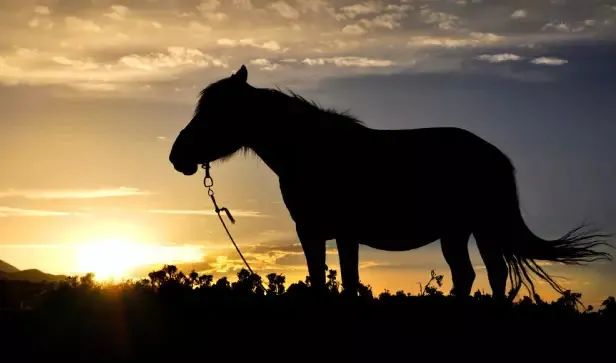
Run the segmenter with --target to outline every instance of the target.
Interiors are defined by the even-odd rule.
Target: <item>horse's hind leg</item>
[[[441,246],[444,257],[450,268],[452,276],[453,284],[452,294],[458,296],[469,296],[475,277],[475,273],[472,266],[468,251],[468,240],[471,233],[451,233],[441,239]]]
[[[498,238],[504,238],[498,234],[485,231],[479,231],[474,234],[480,254],[487,270],[488,278],[492,291],[494,297],[500,299],[505,298],[505,293],[508,271],[501,247],[497,244]]]

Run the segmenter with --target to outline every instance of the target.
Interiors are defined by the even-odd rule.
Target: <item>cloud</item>
[[[400,13],[407,12],[407,11],[412,9],[413,8],[411,5],[405,4],[390,4],[386,6],[386,10]]]
[[[220,7],[221,3],[219,0],[207,0],[203,1],[196,7],[200,14],[208,20],[211,21],[220,22],[228,19],[228,15],[222,12],[215,11]]]
[[[222,38],[217,40],[217,44],[220,45],[234,47],[239,45],[239,41],[232,39],[224,38]]]
[[[55,62],[62,65],[70,66],[77,70],[89,70],[96,69],[100,66],[98,64],[90,60],[85,60],[71,59],[64,56],[55,56],[51,59]]]
[[[498,63],[514,61],[518,61],[522,59],[524,59],[520,56],[515,54],[509,53],[502,53],[498,54],[483,54],[476,57],[476,59],[489,62],[490,63]]]
[[[303,249],[300,243],[295,242],[293,243],[286,241],[269,241],[255,245],[251,249],[251,253],[262,253],[279,252],[291,254],[303,254]]]
[[[445,30],[452,30],[459,27],[460,22],[460,18],[457,16],[452,14],[436,11],[429,8],[424,8],[420,10],[420,15],[424,23],[429,24],[436,24],[440,29]]]
[[[225,38],[216,40],[218,45],[231,47],[246,46],[251,47],[273,51],[286,51],[281,48],[278,42],[272,40],[261,43],[257,43],[254,39],[249,38],[237,40]]]
[[[273,63],[267,59],[263,58],[257,58],[259,59],[254,59],[250,61],[250,64],[256,65],[260,67],[261,70],[268,71],[272,71],[278,68],[279,66],[278,64],[274,63]]]
[[[485,46],[494,44],[503,41],[504,37],[498,35],[493,33],[472,32],[465,36],[460,36],[456,37],[450,36],[416,36],[412,37],[408,44],[410,46],[445,47],[446,48],[469,47]]]
[[[361,26],[357,24],[353,24],[351,25],[347,25],[343,27],[342,32],[346,34],[355,35],[361,35],[366,33],[366,30]]]
[[[29,48],[17,48],[16,50],[16,54],[21,57],[28,59],[35,59],[39,57],[40,53],[37,49]]]
[[[121,57],[119,63],[131,68],[147,71],[154,71],[166,68],[175,68],[185,66],[206,67],[211,65],[219,67],[226,67],[226,64],[220,60],[203,53],[199,49],[179,47],[168,47],[166,53],[161,52],[144,55],[133,54]]]
[[[188,216],[217,216],[216,212],[213,210],[204,210],[182,209],[152,209],[147,211],[150,213],[157,214]],[[232,210],[231,212],[234,217],[263,218],[268,216],[258,211],[248,210]]]
[[[233,5],[238,8],[242,10],[251,10],[253,9],[253,5],[251,1],[252,0],[233,0]]]
[[[517,10],[516,10],[509,16],[513,19],[517,19],[526,18],[527,16],[527,11],[523,9],[519,9]]]
[[[270,40],[263,43],[262,43],[260,47],[263,49],[265,49],[275,51],[281,50],[281,48],[279,44],[275,41]]]
[[[188,25],[189,29],[190,29],[197,32],[209,32],[213,29],[210,26],[206,25],[203,24],[197,21],[190,21]]]
[[[378,67],[389,67],[394,65],[394,61],[383,59],[374,59],[365,57],[347,56],[343,56],[339,57],[319,58],[306,58],[301,62],[311,66],[331,64],[340,67],[357,67],[361,68]]]
[[[385,14],[379,15],[372,19],[362,19],[361,24],[368,28],[379,28],[377,27],[386,28],[392,30],[396,28],[400,27],[400,20],[404,18],[404,14],[400,13],[393,13],[391,14]]]
[[[69,16],[64,19],[66,28],[72,31],[77,32],[92,32],[97,33],[102,31],[101,27],[93,21],[79,18],[74,16]]]
[[[12,207],[0,206],[0,217],[61,217],[75,215],[75,213],[68,212],[62,211],[44,210],[32,209],[14,208]]]
[[[178,87],[188,91],[193,85],[195,71],[212,80],[220,75],[214,68],[259,59],[269,60],[270,64],[253,64],[263,70],[274,70],[272,82],[280,84],[292,82],[294,87],[333,76],[335,72],[374,73],[378,67],[336,68],[334,60],[320,60],[340,56],[360,56],[369,59],[386,59],[401,67],[413,59],[418,61],[414,69],[460,70],[460,61],[486,53],[519,53],[531,46],[544,50],[534,55],[555,54],[550,49],[564,43],[580,43],[612,39],[614,23],[610,6],[598,5],[594,11],[577,12],[573,2],[553,10],[536,3],[500,5],[485,1],[479,3],[467,0],[464,8],[455,1],[352,0],[336,1],[314,0],[258,0],[195,0],[188,2],[179,2],[172,9],[160,1],[149,1],[146,7],[118,1],[95,2],[85,7],[66,9],[51,2],[23,3],[0,15],[20,14],[16,26],[4,31],[11,36],[0,41],[0,84],[62,87],[90,91],[80,93],[87,97],[107,95],[158,98]],[[293,73],[305,58],[315,64],[329,64],[311,77],[297,77]],[[14,55],[17,47],[39,47],[39,57],[35,59]],[[286,65],[273,52],[299,60],[295,66]],[[499,14],[501,23],[474,11],[480,8],[486,14]],[[49,14],[33,10],[38,3],[49,6]],[[185,49],[184,55],[177,55],[169,47]],[[152,86],[147,92],[134,92],[147,84]],[[175,103],[186,94],[171,94]],[[464,48],[489,48],[472,53]],[[338,64],[349,63],[338,59]]]
[[[405,5],[388,5],[385,9],[387,12],[376,16],[370,19],[366,18],[360,20],[360,23],[366,28],[384,28],[392,30],[401,26],[400,20],[401,20],[407,16],[407,11],[412,7],[409,5],[403,4]]]
[[[359,3],[342,7],[340,10],[346,17],[352,19],[358,16],[377,13],[382,9],[381,3],[376,1],[365,1],[367,2]]]
[[[564,59],[553,57],[547,57],[543,56],[543,57],[534,58],[531,62],[532,63],[538,65],[559,66],[568,63],[568,61]]]
[[[284,1],[277,1],[271,4],[270,3],[270,7],[275,10],[283,17],[287,19],[298,19],[299,17],[299,11]]]
[[[98,62],[89,58],[82,59],[22,48],[18,48],[13,55],[5,56],[0,56],[0,83],[11,85],[19,84],[40,85],[58,85],[69,86],[80,90],[95,91],[109,91],[116,90],[120,87],[127,88],[143,86],[139,82],[163,81],[174,78],[179,74],[192,69],[208,67],[227,67],[226,61],[211,56],[193,48],[177,47],[169,47],[166,52],[156,52],[145,54],[131,54],[123,56],[114,62]]]
[[[213,11],[219,8],[221,4],[219,0],[205,0],[200,2],[200,4],[196,7],[200,12],[205,13]]]
[[[89,81],[87,82],[78,82],[70,84],[70,86],[76,89],[85,91],[108,92],[117,90],[117,86],[113,84],[109,83],[101,82],[93,82]]]
[[[550,22],[544,25],[541,30],[544,31],[554,31],[564,33],[572,32],[573,33],[584,31],[585,29],[593,27],[597,25],[597,20],[593,19],[585,19],[587,20],[579,21],[568,24],[564,22]]]
[[[35,17],[28,21],[27,25],[31,28],[39,28],[43,29],[48,30],[52,29],[54,25],[54,22],[45,17],[46,18],[41,18]]]
[[[103,15],[114,20],[124,20],[126,16],[129,12],[129,8],[125,6],[119,5],[114,5],[110,6],[110,13],[106,13]]]
[[[356,48],[360,47],[362,43],[361,41],[356,39],[347,41],[336,39],[335,39],[331,41],[324,41],[321,43],[329,48],[342,49],[347,49]]]
[[[43,15],[49,15],[51,12],[49,8],[50,7],[39,5],[35,6],[34,7],[34,11],[36,14]]]
[[[296,242],[296,238],[294,235],[291,239],[270,241],[252,244],[242,244],[242,251],[249,264],[263,276],[268,272],[279,271],[283,271],[289,273],[301,271],[303,274],[306,270],[306,264],[303,249],[300,244]],[[234,249],[226,240],[224,244],[215,243],[207,245],[203,247],[205,252],[201,261],[192,262],[185,266],[178,265],[178,268],[189,270],[195,269],[201,273],[206,273],[210,274],[219,273],[225,274],[246,268]],[[326,251],[329,258],[335,257],[337,251],[335,247],[328,247]],[[372,267],[373,263],[362,261],[361,267]]]
[[[305,271],[306,267],[302,246],[297,243],[293,243],[288,242],[271,242],[248,245],[242,244],[242,251],[245,257],[251,266],[263,273],[274,271],[283,271],[287,272],[298,271]],[[216,245],[211,248],[205,247],[206,252],[201,261],[191,262],[187,269],[194,269],[202,273],[221,273],[225,274],[245,268],[243,262],[238,256],[235,250],[225,244],[221,249],[221,245]],[[331,255],[331,249],[326,252]],[[179,264],[177,268],[183,268]]]
[[[560,32],[567,32],[571,31],[570,26],[563,22],[549,22],[542,27],[542,30],[545,31],[552,30]]]
[[[227,19],[228,19],[228,15],[222,12],[210,12],[212,13],[208,13],[204,14],[204,17],[209,20],[212,21],[223,21]]]
[[[150,192],[131,187],[119,187],[117,188],[87,189],[46,190],[29,190],[11,189],[0,192],[0,198],[8,198],[17,197],[31,199],[41,199],[45,200],[62,199],[92,199],[116,197],[125,197],[150,195]]]
[[[302,0],[297,2],[300,7],[301,12],[318,12],[322,10],[323,9],[327,8],[328,3],[324,0]]]

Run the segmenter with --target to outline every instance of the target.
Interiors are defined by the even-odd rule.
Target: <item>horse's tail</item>
[[[584,264],[599,260],[611,260],[611,256],[608,252],[597,251],[595,247],[608,246],[607,239],[609,235],[594,230],[590,230],[584,225],[575,228],[556,240],[546,240],[539,237],[530,230],[524,221],[520,210],[518,194],[513,169],[506,179],[508,187],[506,202],[499,207],[508,209],[498,215],[506,218],[503,224],[497,222],[497,227],[504,227],[509,236],[503,239],[502,245],[503,256],[507,264],[509,278],[511,285],[509,296],[512,300],[523,285],[535,297],[535,288],[533,282],[533,277],[538,277],[543,280],[555,290],[561,294],[565,292],[561,285],[542,268],[541,261],[545,261],[568,264]]]

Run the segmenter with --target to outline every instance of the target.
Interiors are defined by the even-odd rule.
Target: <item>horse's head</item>
[[[237,72],[229,77],[213,83],[203,90],[192,119],[176,138],[169,157],[176,170],[188,175],[196,173],[199,164],[216,160],[231,155],[245,145],[248,131],[244,124],[250,116],[249,105],[247,97],[251,87],[247,82],[247,68],[243,65]]]

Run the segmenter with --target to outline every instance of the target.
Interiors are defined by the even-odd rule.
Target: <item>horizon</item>
[[[616,122],[616,71],[616,6],[608,1],[447,1],[392,1],[198,0],[179,3],[104,1],[89,3],[62,1],[8,1],[0,4],[0,28],[6,36],[0,40],[0,106],[3,110],[0,170],[0,259],[22,270],[35,267],[47,273],[71,275],[93,272],[101,279],[137,277],[150,267],[170,264],[204,273],[233,276],[242,264],[215,215],[202,182],[202,171],[190,178],[176,172],[168,159],[173,139],[191,119],[200,89],[247,65],[250,84],[256,87],[290,89],[321,105],[350,113],[371,128],[392,129],[450,126],[468,129],[501,149],[514,162],[524,220],[533,232],[544,238],[557,238],[585,221],[607,232],[616,232]],[[275,174],[251,153],[212,164],[217,199],[238,219],[231,231],[256,272],[264,277],[268,272],[285,273],[288,284],[303,279],[308,273],[294,225],[282,201]],[[445,276],[444,292],[451,288],[451,275],[437,242],[409,252],[388,252],[360,246],[360,279],[378,292],[383,290],[416,292],[432,269]],[[546,265],[566,288],[582,293],[582,300],[595,303],[616,292],[616,263],[600,262],[585,266]],[[477,277],[472,290],[490,291],[484,267],[473,239],[469,246]],[[327,241],[327,265],[339,271],[335,241]],[[549,300],[558,296],[540,281],[537,291]]]

